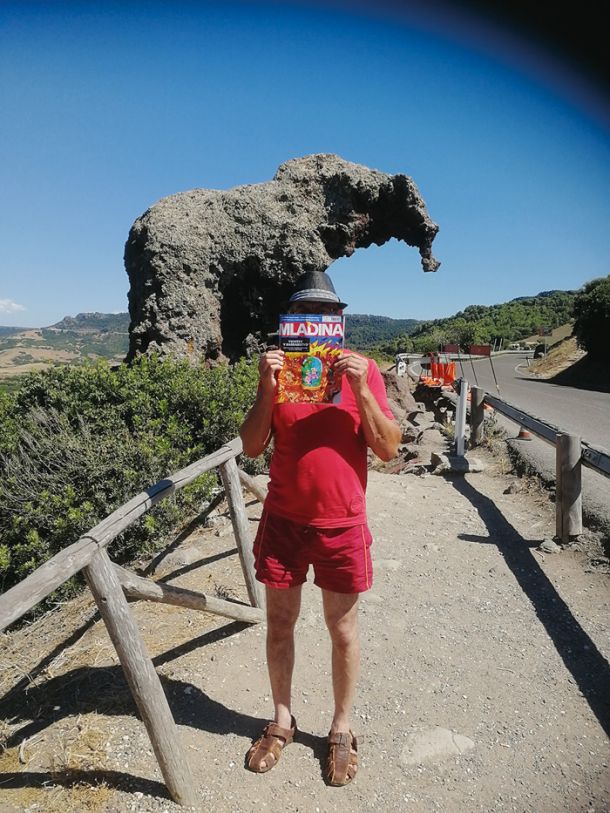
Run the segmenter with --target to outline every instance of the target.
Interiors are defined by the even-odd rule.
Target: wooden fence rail
[[[260,584],[256,581],[247,514],[242,492],[243,485],[259,499],[264,499],[265,490],[253,478],[238,469],[235,458],[242,452],[241,439],[235,438],[211,454],[148,488],[112,513],[74,543],[57,554],[22,581],[0,596],[0,632],[14,623],[67,580],[82,570],[116,650],[135,702],[145,724],[166,785],[173,799],[181,805],[197,805],[197,797],[188,762],[181,746],[178,731],[160,682],[129,607],[127,597],[166,603],[208,612],[248,623],[257,623],[263,620],[264,595]],[[110,561],[106,548],[115,538],[156,504],[187,485],[206,472],[216,467],[220,468],[250,605],[227,601],[190,590],[167,585],[137,576]]]

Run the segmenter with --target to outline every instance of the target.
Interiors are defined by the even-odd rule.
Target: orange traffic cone
[[[455,379],[455,365],[453,362],[449,362],[444,365],[443,376],[443,381],[445,385],[451,385]]]
[[[532,440],[532,436],[531,433],[522,426],[521,426],[518,434],[517,439],[526,440]]]

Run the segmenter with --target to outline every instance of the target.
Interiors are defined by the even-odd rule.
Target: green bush
[[[610,346],[610,275],[604,278],[597,278],[587,283],[576,296],[574,304],[574,325],[573,332],[580,346],[585,349],[592,359],[607,360],[608,350]]]
[[[143,357],[133,364],[111,368],[107,361],[51,369],[25,376],[17,392],[0,394],[0,588],[5,591],[142,490],[209,453],[235,437],[255,394],[258,377],[255,364],[243,360],[234,365],[196,366],[187,362]],[[214,470],[158,504],[112,544],[113,559],[126,562],[161,547],[172,532],[184,525],[206,505],[219,481]],[[244,459],[244,466],[256,472],[256,463]],[[70,583],[62,592],[63,596],[75,587]]]

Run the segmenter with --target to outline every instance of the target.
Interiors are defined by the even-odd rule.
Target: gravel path
[[[299,623],[293,709],[301,731],[272,772],[259,776],[244,770],[244,754],[271,711],[264,657],[264,629],[161,605],[132,605],[169,698],[201,796],[201,810],[229,813],[280,810],[320,813],[337,809],[360,811],[572,813],[610,811],[610,683],[609,578],[579,549],[549,555],[536,549],[544,538],[553,536],[554,510],[545,494],[522,485],[505,492],[514,480],[491,455],[481,452],[487,471],[460,477],[371,474],[368,497],[373,536],[374,586],[361,600],[362,671],[355,713],[355,733],[362,738],[360,771],[354,784],[340,789],[325,786],[321,771],[331,711],[329,647],[316,588],[307,584]],[[9,748],[0,760],[0,811],[98,810],[177,813],[181,809],[168,799],[142,723],[137,719],[102,623],[93,620],[29,687],[28,702],[6,726]],[[228,522],[219,516],[215,528],[195,534],[183,549],[164,560],[164,571],[176,584],[246,599]],[[2,637],[4,653],[17,672],[30,672],[42,655],[27,644],[44,636],[48,650],[66,638],[70,625],[58,623],[62,610],[22,632]],[[73,625],[93,615],[89,598],[82,597]],[[248,504],[254,530],[260,512],[259,503]],[[53,782],[54,770],[65,778]]]

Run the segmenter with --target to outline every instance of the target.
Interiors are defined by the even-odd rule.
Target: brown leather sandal
[[[291,729],[284,728],[272,721],[266,725],[261,736],[253,744],[247,754],[246,763],[249,770],[259,773],[264,773],[276,765],[280,758],[283,748],[292,743],[297,732],[297,725],[294,716],[291,716]],[[264,761],[265,765],[261,766]]]
[[[328,748],[325,777],[330,786],[344,786],[355,778],[358,768],[358,741],[350,729],[349,733],[328,733]]]

